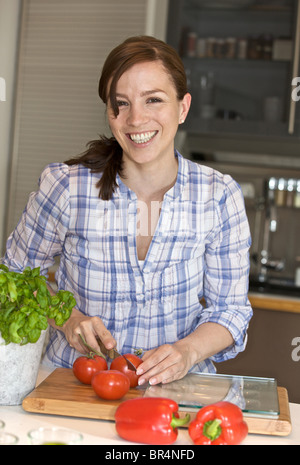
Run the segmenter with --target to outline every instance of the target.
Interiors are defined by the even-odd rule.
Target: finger
[[[187,373],[187,371],[181,371],[176,370],[171,376],[167,377],[167,373],[166,376],[161,382],[163,384],[167,384],[174,381],[178,380],[184,377]]]
[[[143,354],[142,359],[143,362],[147,360],[157,349],[157,348],[155,349],[151,349],[147,351]]]
[[[143,384],[148,381],[152,385],[160,383],[163,379],[167,379],[172,375],[168,374],[168,373],[173,365],[176,365],[177,360],[169,346],[163,346],[153,351],[149,356],[148,352],[147,355],[146,360],[143,359],[143,363],[138,367],[137,372],[138,376],[140,373],[139,384]]]
[[[83,342],[83,341],[81,338],[81,332],[78,330],[74,331],[74,332],[66,334],[65,335],[69,343],[70,347],[74,348],[75,349],[79,352],[83,354],[85,354],[89,352],[89,350]]]
[[[155,373],[155,368],[158,369],[159,364],[163,362],[172,352],[172,346],[167,344],[154,349],[150,350],[146,352],[142,358],[143,362],[138,368],[138,374],[139,372],[143,373],[150,372],[150,370],[154,370],[151,372]]]
[[[149,384],[154,385],[160,383],[164,384],[181,378],[188,372],[188,367],[181,352],[173,345],[165,345],[157,349],[150,354],[151,356],[147,357],[143,364],[142,364],[137,368],[145,372],[139,377],[139,383],[142,384],[149,380]],[[155,364],[146,371],[147,366],[150,362]],[[139,374],[139,371],[136,372]]]
[[[182,363],[175,363],[174,361],[174,364],[168,367],[157,375],[149,379],[149,384],[152,385],[159,384],[159,383],[163,384],[167,384],[174,381],[178,380],[182,378],[186,375],[188,371]]]
[[[115,347],[116,347],[116,341],[110,332],[104,327],[104,329],[100,331],[97,331],[97,335],[107,350],[109,350]]]
[[[69,341],[68,341],[70,346],[79,352],[85,355],[86,354],[90,351],[87,348],[83,343],[83,342],[78,333],[74,333]]]
[[[78,338],[76,343],[74,344],[74,348],[78,351],[83,354],[88,354],[92,350],[88,348],[84,343],[79,334],[78,333],[77,338]]]
[[[88,322],[82,322],[82,328],[85,334],[86,340],[89,345],[96,351],[102,350],[99,346],[99,339],[103,343],[104,347],[109,350],[116,346],[116,342],[109,330],[105,326],[100,318],[96,317],[93,317],[88,320]]]

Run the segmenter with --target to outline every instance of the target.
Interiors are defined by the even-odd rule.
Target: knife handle
[[[114,359],[115,357],[115,350],[113,349],[106,349],[106,348],[103,343],[97,335],[96,338],[98,344],[100,348],[100,350],[103,354],[108,356],[110,359]]]

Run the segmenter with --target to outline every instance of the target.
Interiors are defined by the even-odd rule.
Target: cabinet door
[[[261,137],[287,137],[300,136],[300,114],[295,101],[291,110],[291,99],[292,91],[300,97],[300,78],[296,83],[298,89],[292,87],[292,80],[298,73],[297,61],[298,55],[295,51],[296,28],[298,15],[298,0],[176,0],[170,4],[167,39],[179,52],[185,65],[193,98],[191,111],[185,127],[188,132],[199,134],[217,134],[255,135]]]
[[[238,354],[236,358],[220,363],[216,364],[217,372],[220,373],[247,376],[266,377],[275,378],[279,386],[285,387],[288,392],[290,402],[300,403],[300,398],[299,385],[300,381],[299,338],[299,327],[300,317],[299,313],[258,308],[253,308],[254,313],[249,325],[247,346],[244,352]]]

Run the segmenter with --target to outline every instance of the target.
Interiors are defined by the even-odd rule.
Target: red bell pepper
[[[187,414],[184,418],[179,419],[178,408],[178,404],[174,401],[167,398],[146,397],[127,400],[121,403],[117,409],[115,414],[116,430],[120,437],[129,441],[148,444],[163,445],[173,444],[176,440],[178,435],[177,427],[182,426],[190,421],[190,415]]]
[[[246,423],[243,419],[243,415],[241,409],[230,402],[221,401],[201,408],[198,412],[195,419],[189,424],[189,434],[195,445],[237,445],[241,443],[248,434],[248,427]]]

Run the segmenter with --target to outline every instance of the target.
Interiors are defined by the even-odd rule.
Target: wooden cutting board
[[[108,401],[100,399],[94,392],[91,386],[80,383],[74,376],[72,369],[62,368],[57,368],[35,389],[24,399],[22,405],[24,409],[29,412],[87,418],[106,420],[114,420],[114,415],[118,406],[125,400],[144,396],[144,390],[139,388],[131,389],[122,399],[115,401]],[[249,433],[283,436],[287,436],[292,430],[287,392],[285,388],[278,387],[278,392],[280,411],[279,418],[275,419],[265,418],[254,418],[245,416],[245,421],[248,423]],[[192,420],[195,416],[196,412],[189,412]],[[186,410],[181,415],[185,416]]]

